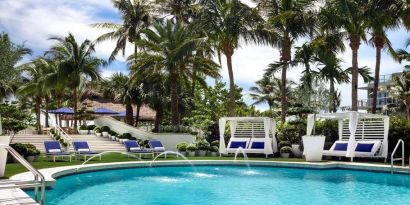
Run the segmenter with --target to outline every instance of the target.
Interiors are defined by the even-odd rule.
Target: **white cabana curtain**
[[[307,123],[307,135],[311,135],[312,133],[315,121],[315,116],[314,114],[310,114],[309,116],[308,114]]]
[[[264,125],[265,139],[265,143],[270,142],[272,142],[268,139],[270,138],[269,135],[271,127],[271,120],[269,118],[265,118],[263,119]],[[272,145],[268,146],[265,146],[264,149],[264,153],[266,154],[270,152],[272,148]]]
[[[354,157],[355,153],[355,145],[356,141],[355,137],[358,121],[358,113],[356,112],[351,112],[349,116],[349,127],[350,135],[348,143],[347,154],[346,152],[346,157]]]
[[[342,140],[343,134],[343,119],[338,119],[338,132],[339,140]]]
[[[222,153],[226,153],[226,148],[224,136],[226,121],[226,119],[222,118],[220,119],[219,120],[219,127],[220,139],[219,152]]]
[[[384,142],[387,142],[388,141],[389,125],[389,119],[388,117],[384,117],[383,119],[384,123]],[[387,158],[388,152],[388,146],[383,146],[382,149],[382,156]]]

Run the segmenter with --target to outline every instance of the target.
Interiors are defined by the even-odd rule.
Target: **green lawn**
[[[63,161],[59,160],[55,162],[52,162],[51,158],[47,158],[43,155],[39,157],[39,161],[31,163],[37,169],[49,168],[54,167],[75,165],[79,165],[84,162],[74,159],[70,162],[65,158],[68,161]],[[107,153],[102,156],[102,160],[100,161],[96,158],[93,160],[88,162],[87,164],[100,163],[118,162],[135,161],[139,161],[139,159],[129,158],[124,155],[119,154],[115,153]],[[16,174],[28,171],[19,163],[10,163],[6,165],[5,179],[8,178]],[[253,157],[249,160],[255,160],[278,161],[286,161],[301,162],[305,159],[295,158],[268,158],[268,159],[261,157]],[[233,160],[233,157],[188,157],[189,160]],[[160,158],[156,160],[176,160],[175,156],[168,156],[167,159]],[[143,161],[148,161],[152,160],[151,158],[147,158]],[[243,160],[243,158],[238,158],[238,160]],[[178,158],[178,160],[182,160],[182,158]]]

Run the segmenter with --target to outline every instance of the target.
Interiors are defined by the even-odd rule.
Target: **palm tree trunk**
[[[233,71],[232,62],[233,48],[229,47],[227,47],[224,52],[224,53],[226,57],[228,70],[229,78],[229,99],[228,108],[230,118],[235,116],[235,88]]]
[[[45,95],[45,116],[46,114],[45,119],[45,127],[49,127],[49,104],[48,106],[49,102],[49,96],[47,95]]]
[[[159,132],[160,130],[160,125],[162,121],[163,115],[163,109],[162,105],[158,105],[160,106],[157,106],[156,111],[156,116],[154,124],[154,132]]]
[[[178,104],[178,86],[176,76],[175,74],[172,74],[170,82],[171,101],[171,107],[172,123],[174,126],[178,126],[179,125],[179,121]]]
[[[283,46],[281,52],[281,61],[283,64],[282,72],[281,77],[281,88],[282,86],[281,93],[281,121],[284,122],[286,121],[287,104],[286,97],[287,92],[286,87],[287,70],[291,59],[291,44],[289,38],[285,38],[283,42]]]
[[[41,111],[40,107],[41,103],[41,97],[37,96],[35,98],[35,104],[36,120],[36,129],[37,127],[38,134],[42,134],[41,125],[40,116],[41,118]]]
[[[126,106],[126,113],[125,122],[130,125],[133,125],[133,110],[131,102],[127,102],[125,108]]]
[[[137,104],[136,110],[137,108],[136,113],[135,122],[135,126],[138,127],[139,120],[140,112],[141,105],[139,105]]]
[[[352,106],[352,111],[357,111],[358,109],[358,52],[360,44],[360,37],[356,35],[350,35],[350,44],[349,44],[352,50],[352,88],[351,86],[352,95],[351,93],[352,99],[352,103],[351,108]]]
[[[73,86],[73,102],[74,118],[74,133],[77,133],[77,86]]]
[[[379,38],[375,39],[376,49],[376,58],[375,73],[373,89],[372,95],[373,93],[372,100],[372,113],[375,114],[376,112],[377,101],[377,97],[379,86],[380,65],[381,63],[381,51],[383,47],[384,43],[385,42],[381,39],[378,39],[383,41],[384,42],[380,42],[376,40]]]
[[[336,97],[334,84],[333,80],[330,80],[330,88],[329,86],[330,97],[331,103],[330,101],[331,106],[330,107],[330,111],[335,113],[337,108],[336,107]]]

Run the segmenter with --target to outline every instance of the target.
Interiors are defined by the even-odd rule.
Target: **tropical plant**
[[[410,73],[408,72],[403,72],[403,74],[399,76],[394,77],[393,79],[394,85],[390,90],[392,96],[397,99],[401,100],[405,106],[407,117],[407,119],[410,119]]]
[[[129,77],[124,74],[120,72],[116,72],[118,73],[114,73],[106,83],[104,83],[103,89],[115,100],[120,102],[125,105],[125,122],[128,124],[133,125],[133,116],[132,97],[133,99],[132,92],[132,88],[129,82]]]
[[[372,46],[376,47],[376,61],[373,87],[372,94],[372,113],[376,113],[377,99],[377,94],[379,87],[379,81],[381,58],[381,52],[386,46],[388,53],[394,58],[392,59],[398,60],[398,56],[392,46],[386,31],[397,29],[402,25],[402,22],[408,27],[410,23],[407,18],[402,18],[405,17],[406,3],[401,0],[393,0],[389,1],[381,0],[373,0],[369,1],[369,5],[366,11],[367,21],[371,36],[370,41]]]
[[[203,6],[203,19],[205,30],[210,38],[211,41],[218,53],[223,53],[226,57],[226,61],[229,77],[229,116],[235,116],[235,89],[234,76],[232,62],[232,57],[235,50],[239,47],[242,42],[246,43],[253,42],[260,44],[265,42],[267,38],[265,33],[260,30],[257,30],[258,25],[263,22],[263,19],[261,18],[256,10],[251,8],[239,0],[216,0],[212,1],[208,0],[202,0],[200,4]]]
[[[11,41],[7,33],[0,33],[0,74],[0,99],[3,99],[6,95],[15,91],[16,87],[16,82],[20,80],[20,70],[15,68],[15,65],[21,60],[23,56],[31,54],[31,50],[24,47],[24,45],[17,45],[12,42]]]
[[[314,25],[314,10],[313,10],[315,1],[297,0],[258,0],[258,7],[267,19],[267,26],[276,38],[275,40],[274,46],[280,49],[280,61],[269,66],[273,70],[277,71],[281,70],[281,86],[286,88],[287,71],[291,62],[291,50],[293,45],[299,38],[304,37],[311,33]],[[281,95],[281,121],[285,121],[287,107],[286,90],[283,88]]]
[[[177,150],[181,152],[185,152],[187,148],[188,144],[189,143],[183,142],[181,142],[176,145]]]
[[[198,72],[211,77],[219,77],[218,65],[210,59],[198,56],[192,56],[193,52],[207,39],[197,37],[186,27],[180,23],[175,24],[168,20],[164,23],[158,23],[154,25],[152,29],[148,29],[143,32],[147,38],[136,42],[139,45],[144,46],[145,51],[140,53],[136,56],[131,56],[129,59],[133,71],[131,79],[134,83],[137,80],[139,76],[161,75],[167,84],[169,85],[171,101],[171,105],[172,125],[179,125],[179,112],[178,103],[179,105],[178,90],[179,84],[186,78],[191,75],[191,66],[194,62],[202,65],[197,67],[197,72]]]
[[[34,124],[34,120],[31,115],[28,111],[17,108],[15,105],[10,105],[1,103],[0,106],[0,120],[1,128],[0,133],[4,133],[12,136],[11,141],[12,143],[14,135],[18,132],[25,129],[30,126]]]
[[[366,29],[368,24],[367,20],[366,11],[368,0],[327,0],[321,12],[321,19],[325,19],[321,26],[326,29],[333,30],[339,29],[343,29],[344,34],[345,38],[349,41],[349,46],[352,51],[351,83],[352,83],[351,90],[352,88],[352,103],[351,108],[354,112],[358,110],[358,78],[359,74],[358,57],[358,52],[361,42],[362,41],[366,41]]]
[[[83,82],[89,79],[94,80],[100,80],[99,68],[101,65],[105,65],[105,62],[102,60],[93,56],[94,51],[94,44],[88,40],[84,40],[80,45],[76,40],[74,36],[70,32],[67,37],[54,37],[50,39],[54,40],[58,43],[51,47],[50,51],[46,53],[59,61],[57,74],[59,82],[69,87],[72,91],[72,101],[74,112],[74,130],[77,130],[77,114],[78,92],[78,88],[81,84]]]
[[[151,1],[147,0],[111,0],[115,8],[119,10],[122,20],[122,24],[112,23],[101,23],[93,24],[94,27],[113,30],[109,32],[102,35],[96,39],[96,43],[102,42],[108,40],[116,40],[116,45],[114,49],[109,58],[110,62],[114,60],[117,54],[121,51],[124,56],[127,42],[134,43],[134,55],[138,54],[138,45],[134,42],[141,39],[141,34],[143,30],[149,27],[152,23],[154,19],[151,12],[152,8]]]

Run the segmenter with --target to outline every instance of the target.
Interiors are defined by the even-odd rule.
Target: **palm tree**
[[[249,95],[255,102],[252,104],[254,105],[258,104],[267,103],[269,107],[269,109],[271,112],[274,105],[278,99],[274,92],[274,83],[272,82],[273,78],[266,76],[265,76],[260,80],[256,81],[256,86],[251,87],[249,91],[254,92]]]
[[[10,93],[14,92],[16,89],[16,82],[20,80],[20,74],[19,69],[16,69],[15,66],[25,55],[31,55],[31,50],[23,46],[25,45],[15,45],[9,38],[8,34],[4,33],[0,33],[0,64],[0,101]]]
[[[239,0],[201,0],[200,3],[203,7],[204,14],[203,15],[203,20],[205,29],[215,48],[218,53],[222,53],[226,56],[226,60],[229,77],[229,105],[228,107],[230,116],[235,116],[235,89],[232,59],[235,50],[239,47],[241,42],[250,43],[248,42],[264,43],[263,39],[257,34],[261,34],[255,29],[263,20],[258,14],[256,10],[251,8],[244,4]]]
[[[377,93],[379,88],[379,81],[381,58],[381,52],[384,47],[387,47],[388,52],[393,58],[397,60],[397,56],[395,52],[387,35],[387,31],[396,29],[401,26],[401,19],[404,21],[405,25],[409,25],[409,22],[406,22],[406,18],[402,18],[406,5],[404,1],[398,0],[384,1],[386,0],[373,0],[369,2],[369,6],[366,13],[368,17],[368,25],[371,35],[372,36],[370,40],[371,44],[376,48],[376,60],[374,80],[372,96],[372,113],[376,112],[377,97]]]
[[[94,27],[106,29],[110,29],[111,31],[102,35],[96,39],[96,43],[108,40],[116,40],[116,45],[113,51],[110,56],[109,60],[110,62],[114,60],[117,54],[121,51],[124,56],[127,42],[134,43],[134,54],[138,54],[138,46],[134,42],[141,39],[141,32],[152,24],[154,18],[150,12],[152,6],[150,0],[111,0],[115,8],[119,10],[123,22],[122,24],[110,23],[98,23],[93,25]]]
[[[277,38],[277,40],[274,46],[280,49],[280,62],[275,64],[275,71],[281,70],[281,79],[282,87],[286,87],[287,71],[291,62],[291,50],[294,43],[300,38],[312,33],[312,28],[314,25],[314,15],[313,9],[315,1],[297,0],[258,0],[258,7],[267,18],[267,25]],[[284,123],[286,116],[287,105],[286,100],[286,89],[283,89],[281,95],[281,119]],[[273,64],[269,66],[272,68]]]
[[[41,120],[41,109],[42,99],[46,97],[49,92],[50,88],[46,84],[47,80],[47,76],[53,72],[52,66],[50,64],[46,59],[42,58],[38,58],[30,62],[18,67],[28,75],[24,81],[25,81],[23,85],[19,87],[18,92],[21,95],[26,97],[31,96],[35,103],[36,124],[36,128],[39,134],[42,134],[40,118]],[[46,109],[47,107],[46,116],[48,113],[48,102],[46,102]],[[47,116],[46,120],[47,122],[48,118]]]
[[[191,67],[194,62],[198,64],[196,72],[215,78],[219,76],[219,66],[210,59],[199,56],[192,55],[201,45],[207,38],[198,38],[186,27],[180,23],[175,24],[169,20],[162,24],[160,23],[155,24],[152,29],[148,29],[144,31],[146,38],[136,42],[139,45],[144,46],[145,51],[130,57],[129,60],[133,71],[131,77],[131,81],[135,82],[141,74],[151,73],[154,75],[161,75],[165,79],[170,88],[171,102],[172,123],[175,125],[179,125],[178,97],[178,88],[183,79],[185,79],[192,75],[192,71]]]
[[[292,64],[294,66],[301,65],[305,68],[302,72],[301,83],[301,88],[304,89],[304,88],[311,89],[312,87],[313,78],[311,65],[315,63],[316,61],[315,49],[312,45],[308,43],[304,43],[301,47],[296,47],[296,51],[294,55],[294,61],[293,59]]]
[[[128,124],[133,125],[133,117],[132,96],[132,89],[129,82],[129,77],[120,72],[116,73],[114,73],[110,78],[107,84],[109,85],[103,89],[107,89],[110,94],[113,98],[113,100],[116,100],[120,102],[125,105],[126,111],[125,122]]]
[[[329,82],[329,89],[330,101],[331,105],[329,106],[330,108],[330,112],[336,112],[337,110],[337,93],[335,89],[335,83],[340,84],[349,82],[349,80],[348,73],[342,69],[340,63],[341,65],[342,60],[338,59],[335,54],[329,53],[331,54],[323,54],[318,57],[319,65],[319,70],[314,72],[316,77],[326,82]]]
[[[321,12],[322,19],[327,19],[325,23],[322,24],[323,28],[332,30],[339,29],[343,29],[346,39],[348,39],[350,47],[352,51],[352,65],[351,69],[352,77],[351,84],[352,82],[352,110],[357,112],[358,108],[358,102],[357,104],[358,96],[358,77],[359,73],[358,58],[358,51],[362,40],[366,42],[366,34],[365,32],[368,24],[367,23],[366,9],[368,5],[368,0],[328,0],[323,8]]]
[[[99,68],[101,65],[105,65],[105,62],[102,60],[93,56],[94,50],[94,45],[90,40],[85,40],[80,44],[78,44],[74,36],[70,32],[67,37],[54,37],[50,39],[57,41],[57,44],[51,47],[50,51],[46,53],[59,61],[57,74],[59,83],[61,83],[69,87],[72,91],[72,104],[74,111],[74,130],[77,130],[77,115],[78,91],[81,81],[88,80],[100,80]]]
[[[406,111],[407,119],[410,119],[410,75],[408,71],[406,73],[406,71],[400,76],[401,77],[397,76],[393,79],[394,83],[394,85],[391,89],[391,93],[393,97],[402,101],[406,108]]]

